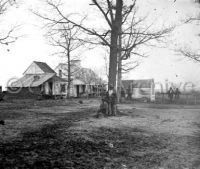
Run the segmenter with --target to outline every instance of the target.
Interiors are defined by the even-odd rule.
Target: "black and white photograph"
[[[200,0],[0,0],[0,169],[200,169]]]

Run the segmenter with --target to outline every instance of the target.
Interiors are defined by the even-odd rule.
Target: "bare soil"
[[[110,169],[191,169],[196,169],[200,168],[200,111],[199,106],[144,104],[122,104],[118,105],[119,112],[117,116],[113,117],[104,117],[96,118],[95,114],[99,105],[99,100],[83,100],[83,104],[79,104],[79,100],[35,101],[25,101],[9,102],[0,103],[0,119],[5,119],[6,126],[0,126],[0,168],[39,168],[43,169],[48,168],[55,168]]]

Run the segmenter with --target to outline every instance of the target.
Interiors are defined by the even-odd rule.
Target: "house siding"
[[[70,91],[70,95],[71,97],[75,97],[91,95],[99,95],[99,92],[97,92],[102,90],[100,89],[96,89],[97,87],[102,88],[103,84],[102,80],[95,72],[88,68],[82,68],[79,60],[75,60],[77,61],[73,62],[71,69],[72,72],[74,72],[72,77],[70,78],[74,79],[71,81]],[[67,80],[67,64],[61,63],[53,70],[56,72],[58,76],[63,78]],[[67,82],[66,83],[67,85]],[[97,90],[94,90],[95,89]]]
[[[25,74],[43,74],[44,73],[42,69],[40,68],[39,67],[36,63],[33,62],[27,69],[24,73]]]
[[[56,95],[62,95],[66,92],[61,90],[61,88],[64,89],[60,86],[63,84],[67,84],[65,80],[57,76],[53,69],[50,68],[46,63],[42,62],[38,62],[34,61],[26,70],[23,77],[12,83],[8,89],[9,97],[11,98],[15,98],[19,99],[24,98],[38,98],[39,94],[41,97],[41,95],[49,97]],[[18,92],[12,92],[12,91],[11,87],[16,88]]]
[[[137,99],[146,98],[150,100],[151,101],[155,101],[155,98],[154,81],[153,79],[149,79],[145,80],[146,79],[142,80],[126,80],[122,81],[124,90],[126,94],[127,97],[128,95],[128,91],[129,89],[131,93],[131,97],[134,99]]]

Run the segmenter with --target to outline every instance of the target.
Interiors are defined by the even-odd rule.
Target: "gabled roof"
[[[56,74],[54,70],[49,67],[45,62],[41,62],[33,61],[31,65],[27,68],[23,74],[25,75],[26,74],[43,74],[47,73]]]
[[[67,81],[59,77],[54,74],[50,74],[30,75],[26,74],[28,75],[24,75],[23,77],[16,81],[12,83],[10,87],[37,87],[41,85],[47,81],[51,79],[54,81],[61,82],[65,82]]]
[[[21,78],[15,82],[12,83],[10,87],[35,87],[39,86],[50,79],[56,75],[54,74],[42,74],[40,75],[26,75]]]
[[[125,89],[128,89],[129,87],[138,88],[151,88],[151,86],[154,82],[154,80],[152,79],[144,79],[140,80],[122,80],[122,84]]]
[[[49,68],[49,64],[48,66],[45,62],[40,62],[34,61],[34,63],[36,63],[40,68],[40,69],[44,71],[44,73],[55,73],[55,72],[50,66]]]

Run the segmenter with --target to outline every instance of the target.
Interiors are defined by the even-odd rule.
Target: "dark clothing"
[[[179,96],[181,93],[178,88],[177,88],[174,93],[175,95],[175,100],[178,100],[179,98]]]
[[[125,92],[122,88],[121,93],[121,97],[124,97],[125,99]]]
[[[172,88],[170,88],[170,90],[168,92],[168,96],[170,100],[171,103],[173,100],[174,92]]]
[[[102,113],[103,115],[107,115],[108,113],[108,106],[107,102],[106,102],[102,100],[102,104],[101,102],[100,107],[97,113],[98,114]]]
[[[132,95],[131,88],[128,88],[127,91],[127,99],[131,100],[132,99]]]
[[[116,104],[110,103],[109,106],[109,114],[115,116],[116,114],[116,110],[117,112],[116,108],[117,110]]]
[[[108,105],[109,101],[109,97],[108,92],[105,92],[102,96],[102,101],[106,102]]]
[[[115,91],[109,96],[109,102],[113,103],[111,104],[116,104],[117,102],[117,95]]]

